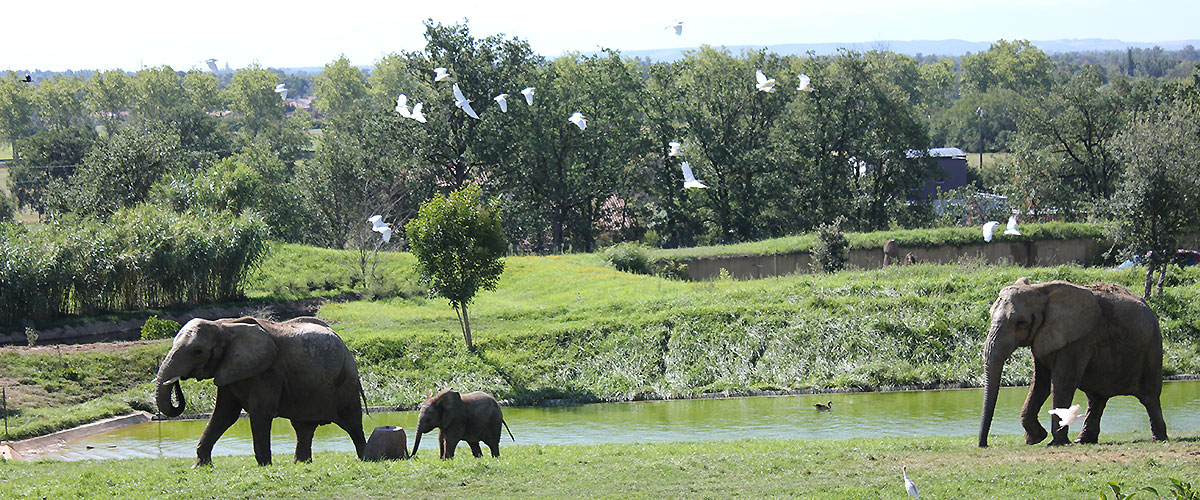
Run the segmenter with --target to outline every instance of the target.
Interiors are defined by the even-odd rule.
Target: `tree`
[[[1011,42],[1001,39],[991,45],[987,51],[965,56],[962,60],[962,85],[965,91],[983,93],[995,88],[1004,88],[1026,94],[1040,94],[1050,87],[1053,64],[1045,53],[1031,44],[1028,40],[1015,40]]]
[[[1124,243],[1129,254],[1146,256],[1146,275],[1144,297],[1150,297],[1154,273],[1159,272],[1158,291],[1160,297],[1168,266],[1172,263],[1182,234],[1198,229],[1195,215],[1200,208],[1200,158],[1200,115],[1181,103],[1169,103],[1153,114],[1140,114],[1132,122],[1130,127],[1118,135],[1116,140],[1118,157],[1128,167],[1113,197],[1116,238]]]
[[[273,90],[280,79],[277,74],[256,64],[237,71],[231,79],[228,92],[231,110],[235,112],[242,122],[243,135],[253,138],[267,128],[268,124],[280,122],[284,117],[284,108],[281,97]]]
[[[118,126],[121,122],[121,113],[129,110],[132,100],[133,88],[131,79],[121,70],[109,70],[98,74],[87,80],[87,93],[86,104],[89,110],[97,116],[104,128],[106,137],[110,137],[115,134]]]
[[[468,350],[474,351],[470,328],[468,307],[478,290],[494,290],[504,269],[503,256],[507,248],[502,225],[499,199],[481,200],[481,188],[469,184],[445,197],[437,196],[422,204],[417,218],[410,220],[405,229],[413,255],[417,258],[419,271],[435,292],[448,300],[458,316]]]
[[[362,111],[365,105],[364,100],[367,95],[366,86],[366,77],[360,69],[351,65],[348,59],[343,55],[333,62],[325,65],[324,71],[316,77],[316,93],[313,103],[315,108],[332,120],[353,119]]]
[[[145,199],[153,186],[164,175],[185,164],[180,145],[180,140],[170,129],[130,127],[126,126],[116,136],[91,150],[80,167],[65,185],[53,182],[47,191],[55,196],[44,199],[48,211],[54,214],[73,213],[105,217],[121,208],[134,206]]]
[[[83,97],[85,85],[81,79],[59,76],[41,81],[33,94],[37,128],[44,130],[59,130],[74,127],[91,127],[91,121],[86,115]]]
[[[16,72],[8,71],[4,77],[0,79],[0,136],[8,140],[11,146],[14,160],[19,158],[17,147],[17,140],[27,133],[30,125],[33,106],[33,89],[30,84],[19,80]]]

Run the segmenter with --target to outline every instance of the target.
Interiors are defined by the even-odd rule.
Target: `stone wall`
[[[917,248],[900,246],[900,262],[907,253],[912,253],[920,263],[955,263],[967,260],[998,264],[1028,266],[1051,266],[1067,264],[1090,265],[1098,261],[1107,247],[1092,237],[1075,239],[1016,242],[1000,242]],[[690,280],[697,281],[716,279],[724,268],[734,279],[754,279],[798,273],[810,273],[815,265],[809,253],[799,252],[779,255],[706,257],[683,260],[687,265],[687,274]],[[882,267],[882,248],[850,250],[847,254],[848,268],[873,269]]]

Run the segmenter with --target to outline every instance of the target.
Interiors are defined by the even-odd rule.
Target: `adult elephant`
[[[185,402],[179,383],[181,379],[213,379],[217,389],[215,408],[198,442],[195,466],[210,464],[212,448],[221,435],[237,420],[243,408],[249,415],[255,457],[259,465],[271,464],[270,431],[274,417],[290,418],[297,437],[295,461],[311,461],[311,439],[318,424],[335,423],[349,434],[361,459],[365,445],[360,400],[362,391],[355,361],[346,346],[329,325],[317,318],[303,317],[280,323],[249,317],[216,320],[192,319],[180,329],[157,374],[157,406],[168,418],[182,414]],[[172,404],[172,391],[178,400],[178,405]]]
[[[1160,403],[1162,380],[1162,340],[1157,317],[1144,301],[1119,285],[1101,284],[1082,286],[1063,281],[1031,284],[1027,278],[1020,278],[1013,284],[1002,289],[991,307],[991,323],[983,354],[986,365],[986,390],[977,446],[986,447],[1004,363],[1017,347],[1030,346],[1033,356],[1034,370],[1031,387],[1021,412],[1026,443],[1035,444],[1045,439],[1047,432],[1037,420],[1043,403],[1052,392],[1052,407],[1069,408],[1077,387],[1087,395],[1088,414],[1076,442],[1096,443],[1100,430],[1100,420],[1108,399],[1119,394],[1136,396],[1149,415],[1151,431],[1155,440],[1167,439]],[[1051,415],[1052,445],[1067,444],[1067,428],[1059,425],[1059,416]]]

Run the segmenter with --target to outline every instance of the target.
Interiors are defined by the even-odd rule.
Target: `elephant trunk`
[[[156,389],[156,403],[160,413],[168,417],[174,417],[179,416],[183,412],[186,402],[178,378],[163,382],[159,382]],[[173,405],[171,394],[173,389],[175,397],[178,401],[178,406]]]
[[[989,334],[984,350],[984,356],[986,367],[986,377],[985,394],[978,438],[978,447],[987,447],[987,441],[998,395],[1004,364],[1015,348],[1005,345],[1001,342],[997,342],[997,333],[994,328]]]
[[[419,447],[420,442],[422,434],[418,428],[414,441],[412,452],[410,454],[410,458],[415,456]]]

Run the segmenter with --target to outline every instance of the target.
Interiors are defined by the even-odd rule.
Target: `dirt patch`
[[[30,347],[26,346],[0,346],[0,353],[13,352],[20,354],[55,354],[60,353],[69,354],[99,352],[103,353],[124,352],[142,346],[160,343],[169,343],[172,339],[160,339],[162,340],[101,342],[86,344],[66,344]]]

